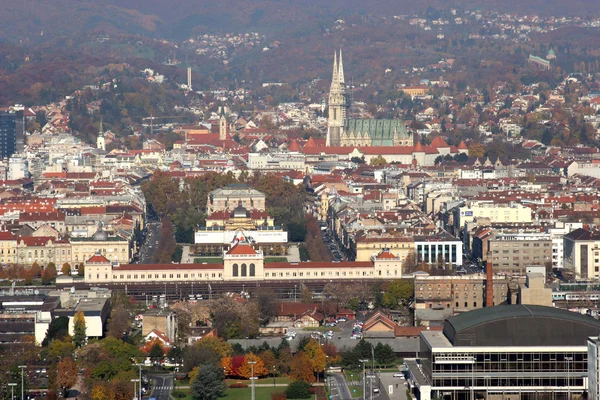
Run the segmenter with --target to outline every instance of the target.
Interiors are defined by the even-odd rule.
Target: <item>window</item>
[[[233,263],[232,271],[232,275],[233,277],[237,277],[238,275],[238,265],[236,262],[234,265]]]
[[[249,276],[254,277],[255,275],[255,264],[253,263],[250,264]]]
[[[243,277],[247,276],[247,266],[244,262],[241,266],[241,276]]]
[[[466,301],[464,304],[465,307],[468,307],[468,303]]]
[[[477,302],[473,302],[473,307],[477,307]]]

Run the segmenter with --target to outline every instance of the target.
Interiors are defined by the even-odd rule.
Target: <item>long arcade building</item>
[[[226,281],[231,282],[240,281],[322,280],[333,280],[397,279],[402,277],[402,259],[388,251],[383,250],[369,261],[361,262],[279,262],[265,263],[262,251],[256,249],[247,241],[239,241],[223,254],[223,264],[135,264],[119,265],[98,254],[87,260],[85,267],[85,282],[94,284],[99,283],[142,283],[159,282],[168,283],[198,281]]]
[[[550,307],[527,305],[502,305],[467,312],[447,319],[444,324],[443,332],[422,331],[419,358],[421,364],[410,364],[411,381],[420,400],[428,400],[432,398],[463,399],[489,398],[501,400],[536,399],[568,399],[586,392],[588,385],[587,341],[589,336],[597,336],[600,331],[600,322],[590,317],[573,312]]]

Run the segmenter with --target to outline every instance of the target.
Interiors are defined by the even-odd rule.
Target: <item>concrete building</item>
[[[552,242],[552,264],[553,268],[563,268],[564,252],[564,241],[563,236],[575,230],[583,228],[583,224],[580,222],[556,222],[554,228],[547,228],[546,232],[549,234]]]
[[[593,400],[600,400],[600,337],[596,336],[588,338],[587,344],[588,352],[587,356],[588,364],[588,399]]]
[[[443,332],[423,331],[420,337],[419,365],[413,361],[407,361],[411,383],[418,398],[422,400],[437,398],[465,400],[479,398],[505,399],[542,398],[546,399],[569,398],[583,394],[587,390],[588,364],[588,337],[597,335],[600,328],[600,322],[581,314],[549,307],[529,305],[501,305],[461,314],[447,319],[444,324]]]
[[[177,338],[177,314],[171,310],[155,308],[149,310],[143,314],[142,323],[142,336],[145,337],[150,334],[154,329],[166,335],[171,342],[175,341]]]
[[[546,278],[544,274],[536,273],[528,273],[526,277],[526,282],[519,286],[518,303],[526,305],[552,306],[552,289],[545,286]]]
[[[400,259],[400,260],[405,261],[408,256],[414,253],[414,241],[412,237],[391,233],[386,233],[378,234],[369,232],[371,233],[364,233],[356,238],[355,261],[362,262],[371,260],[371,258],[379,253],[384,249],[386,249]]]
[[[492,255],[492,265],[495,273],[500,272],[524,275],[526,267],[530,265],[544,265],[552,260],[552,243],[549,234],[543,233],[499,233],[488,239],[488,248]]]
[[[306,160],[304,155],[285,153],[277,153],[273,154],[267,153],[248,153],[248,168],[252,170],[271,171],[288,171],[293,170],[305,172],[306,170]]]
[[[457,207],[454,211],[454,218],[455,228],[458,233],[466,224],[482,218],[487,219],[492,223],[532,223],[532,212],[531,208],[522,205],[518,203],[510,203],[508,204],[478,201],[469,202],[463,206]]]
[[[82,298],[77,304],[69,316],[69,322],[68,329],[69,335],[74,336],[74,317],[76,313],[82,311],[85,317],[86,335],[87,338],[101,338],[104,334],[106,324],[110,310],[110,300],[106,298]]]
[[[440,264],[463,265],[462,242],[458,239],[446,232],[441,232],[434,235],[426,236],[414,236],[414,247],[416,251],[416,258],[417,262],[425,262],[431,264]]]
[[[582,280],[589,279],[596,279],[600,277],[600,231],[591,231],[580,228],[564,236],[564,268],[572,270],[577,278]]]

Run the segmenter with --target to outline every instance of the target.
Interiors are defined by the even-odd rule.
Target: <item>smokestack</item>
[[[485,306],[490,307],[494,306],[493,276],[492,253],[488,251],[486,259],[486,289]]]
[[[188,90],[192,91],[192,82],[191,67],[188,67],[187,70],[187,82]]]

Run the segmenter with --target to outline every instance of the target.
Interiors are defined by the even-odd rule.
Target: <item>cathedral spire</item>
[[[99,127],[99,136],[102,136],[104,132],[103,131],[103,121],[101,117]]]
[[[342,57],[342,49],[340,48],[339,60],[338,71],[338,79],[341,84],[344,84],[345,82],[344,75],[344,71]]]
[[[331,86],[332,88],[337,87],[338,81],[338,69],[337,56],[337,52],[334,51],[334,57],[333,70]]]

